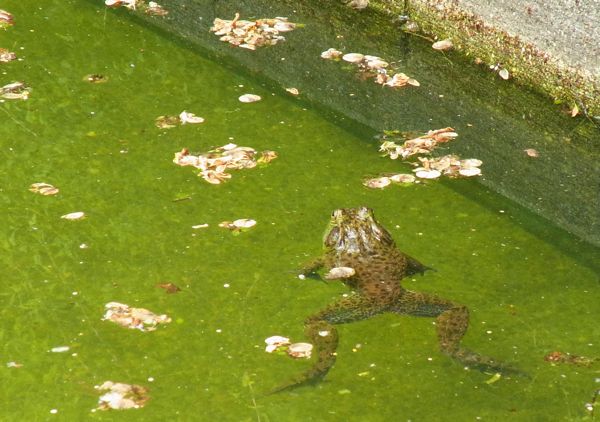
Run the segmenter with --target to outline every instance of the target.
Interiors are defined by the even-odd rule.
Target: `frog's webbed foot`
[[[373,315],[383,312],[385,310],[360,295],[354,294],[335,302],[319,313],[308,318],[305,322],[305,334],[313,345],[316,352],[316,361],[309,369],[269,392],[274,393],[316,383],[325,376],[335,363],[338,343],[338,332],[334,325],[356,321],[368,318]]]
[[[307,276],[310,276],[316,273],[316,271],[323,267],[324,265],[324,261],[322,257],[318,257],[304,264],[300,269],[300,274]]]
[[[337,330],[334,326],[323,320],[312,321],[308,320],[305,329],[305,333],[315,347],[317,354],[317,362],[306,371],[292,378],[283,384],[270,391],[269,395],[278,392],[316,383],[323,379],[323,378],[334,364],[336,359],[335,353],[338,343],[338,335]]]
[[[490,357],[481,355],[466,348],[461,347],[456,350],[447,354],[466,367],[478,370],[487,373],[498,373],[507,376],[511,376],[511,375],[529,378],[530,375],[519,369],[504,362],[496,360]]]
[[[436,324],[437,334],[441,351],[465,366],[485,372],[497,372],[508,375],[526,374],[502,362],[462,347],[460,343],[469,325],[469,312],[466,307],[428,294],[406,291],[401,297],[393,312],[418,316],[436,317]]]
[[[406,262],[407,266],[406,271],[406,276],[410,276],[416,274],[424,275],[425,271],[437,271],[433,268],[423,264],[417,260],[405,254]]]

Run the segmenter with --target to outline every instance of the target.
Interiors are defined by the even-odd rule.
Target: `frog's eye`
[[[328,246],[335,246],[340,239],[340,231],[339,227],[335,227],[331,229],[331,230],[327,235],[324,243]]]
[[[372,217],[372,211],[368,208],[364,206],[362,207],[360,207],[358,211],[358,217],[362,219],[368,219],[371,215]]]

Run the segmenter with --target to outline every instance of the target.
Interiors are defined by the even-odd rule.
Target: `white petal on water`
[[[251,219],[240,219],[233,221],[233,225],[238,228],[248,228],[252,227],[256,225],[256,221]]]
[[[449,50],[453,48],[453,44],[451,40],[447,39],[439,41],[433,43],[432,48],[436,50],[443,51]]]
[[[61,216],[62,219],[71,220],[77,220],[82,219],[85,217],[85,213],[81,211],[77,212],[74,212],[67,214]]]
[[[251,103],[259,101],[262,99],[260,96],[253,94],[246,94],[242,95],[238,98],[240,102],[245,103]]]
[[[309,343],[295,343],[288,346],[287,353],[291,356],[297,358],[310,358],[312,353],[313,345]]]
[[[357,53],[350,53],[343,55],[342,59],[347,62],[353,63],[357,64],[363,61],[365,56],[363,54]]]
[[[321,53],[321,58],[326,59],[336,59],[342,56],[342,52],[333,48],[329,48],[329,49]]]
[[[482,165],[482,161],[478,159],[465,159],[460,161],[462,167],[467,168],[474,167],[478,167]]]
[[[179,117],[183,125],[187,123],[191,124],[196,124],[204,122],[204,118],[197,116],[193,113],[189,113],[186,111],[184,111],[180,113]]]
[[[274,345],[289,344],[289,338],[277,335],[269,337],[265,339],[265,343],[269,345]]]
[[[414,176],[410,174],[396,174],[389,177],[389,178],[392,182],[399,183],[413,183],[415,180],[415,176]]]
[[[437,170],[417,170],[415,174],[418,178],[429,179],[435,179],[441,176],[441,172]]]
[[[390,179],[387,177],[381,177],[379,178],[375,178],[367,180],[363,183],[364,186],[375,189],[375,188],[379,188],[381,189],[387,186],[391,183]]]
[[[468,177],[476,176],[481,174],[481,169],[480,169],[476,167],[471,167],[473,168],[462,168],[459,170],[459,174],[463,176]]]
[[[342,279],[347,278],[354,276],[356,272],[353,268],[349,267],[334,267],[326,274],[325,274],[324,278],[328,280]]]

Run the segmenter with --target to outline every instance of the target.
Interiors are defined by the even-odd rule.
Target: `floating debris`
[[[429,179],[435,179],[441,176],[441,172],[439,170],[431,169],[417,169],[416,168],[415,173],[418,178]]]
[[[105,0],[105,5],[109,7],[118,7],[123,6],[131,10],[137,10],[138,8],[148,15],[155,16],[164,16],[170,13],[159,4],[153,1],[149,1],[147,5],[144,0]]]
[[[365,60],[365,56],[363,54],[359,53],[349,53],[342,56],[342,60],[346,61],[347,62],[355,64],[359,64],[363,62]]]
[[[282,347],[287,347],[290,343],[290,339],[286,337],[275,335],[277,336],[272,336],[264,340],[267,345],[265,349],[266,353],[271,353],[277,350]]]
[[[526,149],[523,151],[525,152],[527,156],[534,158],[540,157],[539,156],[539,154],[537,150],[530,148]]]
[[[162,6],[155,2],[151,1],[150,1],[144,11],[147,14],[153,16],[166,16],[169,12]]]
[[[503,79],[506,80],[508,80],[510,76],[508,70],[503,68],[498,71],[499,76]]]
[[[418,178],[434,179],[443,175],[454,178],[459,177],[470,177],[480,175],[481,171],[478,167],[483,163],[479,160],[475,159],[460,160],[458,156],[454,155],[446,155],[441,157],[431,158],[417,157],[421,165],[413,170]],[[419,164],[413,163],[414,166]]]
[[[375,189],[376,188],[382,189],[390,185],[391,183],[391,179],[390,181],[389,177],[381,177],[369,179],[364,182],[363,185],[367,187]]]
[[[197,116],[193,113],[188,112],[184,110],[178,116],[168,115],[164,115],[160,116],[155,119],[155,126],[161,129],[168,129],[173,128],[179,125],[190,124],[197,124],[202,123],[206,120],[204,118]]]
[[[350,278],[356,274],[355,268],[347,267],[335,267],[331,268],[327,274],[323,277],[328,280],[333,280]]]
[[[76,212],[74,212],[63,215],[60,218],[68,220],[80,220],[85,218],[86,216],[84,212],[80,211]]]
[[[143,0],[105,0],[105,5],[109,7],[116,7],[123,6],[128,8],[132,10],[136,10],[137,6],[143,4]]]
[[[390,180],[395,183],[406,184],[414,183],[416,180],[415,176],[414,176],[410,174],[396,174],[389,176]]]
[[[338,60],[342,57],[343,53],[340,51],[333,48],[329,48],[329,49],[321,53],[321,58],[329,60]]]
[[[367,180],[364,185],[373,188],[381,188],[389,185],[386,180],[397,183],[416,183],[415,176],[420,179],[436,179],[442,176],[447,176],[452,178],[477,176],[481,174],[482,161],[477,159],[461,159],[455,155],[446,155],[441,157],[431,158],[418,157],[418,162],[410,163],[416,167],[413,171],[416,175],[399,174]],[[385,131],[383,137],[384,141],[380,148],[384,155],[389,155],[391,159],[406,159],[414,155],[429,154],[441,143],[446,143],[459,136],[450,126],[442,129],[428,131],[425,135],[407,140],[400,144],[388,139],[401,138],[405,139],[409,136],[398,131]]]
[[[50,349],[50,352],[55,353],[62,353],[66,352],[70,350],[70,347],[68,346],[59,346],[57,347],[52,347],[54,348]]]
[[[426,134],[416,138],[407,140],[401,146],[392,141],[384,141],[379,149],[394,160],[400,158],[405,159],[410,156],[418,154],[430,154],[439,143],[445,143],[455,139],[458,135],[451,126],[441,129],[428,131]],[[387,132],[384,136],[397,135],[395,132]]]
[[[49,184],[41,182],[37,183],[33,183],[30,187],[29,190],[32,192],[40,194],[46,196],[54,195],[58,193],[59,193],[59,189],[50,184]]]
[[[155,119],[155,126],[161,129],[166,129],[173,128],[180,124],[181,122],[178,116],[166,115],[168,116],[161,115]]]
[[[286,88],[286,91],[291,94],[295,96],[299,95],[299,90],[297,88],[293,88],[293,87],[291,88]]]
[[[375,82],[383,86],[396,87],[402,87],[407,85],[420,86],[420,83],[415,79],[410,77],[403,73],[398,73],[388,72],[387,68],[391,65],[379,56],[366,55],[359,53],[349,53],[345,54],[333,48],[329,49],[321,53],[321,57],[325,59],[330,59],[337,60],[341,57],[342,60],[357,66],[359,71],[367,77],[373,77]]]
[[[390,77],[385,73],[379,73],[375,81],[383,85],[391,87],[403,87],[407,85],[417,86],[416,87],[420,86],[419,82],[413,78],[410,77],[403,73],[397,73]]]
[[[577,104],[574,104],[570,112],[571,117],[576,117],[580,112],[579,108]]]
[[[266,150],[262,152],[261,151],[261,155],[257,160],[257,164],[267,164],[278,157],[278,154],[274,151]]]
[[[490,385],[498,381],[502,378],[502,374],[500,373],[495,373],[492,377],[485,381],[486,384]]]
[[[6,63],[12,61],[16,59],[16,55],[15,53],[3,48],[0,48],[0,62],[2,63]]]
[[[590,358],[582,356],[575,355],[558,351],[554,351],[546,355],[544,358],[545,361],[553,363],[560,363],[571,364],[577,366],[589,366],[596,362],[600,362],[600,358]]]
[[[14,18],[12,14],[4,10],[0,10],[0,29],[6,28],[10,26],[14,25]]]
[[[291,344],[289,338],[276,335],[265,339],[266,346],[264,350],[268,353],[279,352],[286,352],[290,357],[297,358],[310,358],[312,353],[313,345],[309,343],[297,343]],[[325,336],[329,334],[328,331]]]
[[[361,10],[366,8],[369,4],[369,0],[352,0],[347,3],[347,5],[350,7],[357,10]]]
[[[204,123],[204,118],[197,116],[193,113],[188,113],[188,112],[184,110],[184,111],[180,113],[179,118],[181,122],[181,124],[187,124],[185,123],[194,124]]]
[[[96,84],[100,83],[104,83],[108,81],[108,77],[104,75],[100,74],[89,74],[85,76],[84,76],[83,80],[87,82]]]
[[[445,51],[449,50],[453,48],[453,44],[451,40],[449,39],[443,39],[445,40],[438,41],[432,44],[432,48],[439,51]]]
[[[382,189],[388,186],[392,183],[405,185],[417,182],[416,181],[416,177],[411,174],[406,174],[400,173],[398,174],[393,174],[365,180],[363,185],[369,188],[376,189]]]
[[[204,224],[194,225],[193,224],[192,229],[198,229],[205,228],[209,227],[209,224],[205,223]]]
[[[258,19],[253,21],[241,20],[239,13],[236,13],[233,20],[226,20],[218,18],[214,20],[213,25],[210,29],[215,35],[220,36],[220,40],[241,48],[254,50],[258,47],[268,45],[274,45],[281,41],[285,40],[284,36],[279,34],[295,29],[298,25],[290,22],[285,17],[267,18]]]
[[[585,409],[589,412],[592,417],[594,417],[594,411],[600,402],[600,389],[595,389],[594,393],[590,402],[584,404]],[[598,382],[598,378],[596,378],[596,382]]]
[[[8,362],[6,364],[7,369],[8,368],[19,368],[23,367],[23,364],[22,364],[12,361]]]
[[[310,358],[312,353],[313,345],[309,343],[295,343],[289,345],[287,349],[287,354],[294,358],[306,358],[306,359]]]
[[[116,383],[111,381],[106,381],[101,385],[94,388],[102,392],[106,392],[101,396],[100,396],[97,409],[100,410],[142,408],[149,399],[148,393],[148,389],[139,385],[133,385],[122,383]]]
[[[187,148],[175,154],[174,163],[181,166],[192,166],[201,170],[199,176],[203,177],[208,183],[215,184],[220,184],[225,180],[231,178],[231,174],[225,172],[229,169],[239,169],[252,168],[259,164],[266,164],[278,156],[274,151],[263,151],[260,158],[256,159],[256,152],[253,148],[238,146],[234,144],[228,144],[223,146],[199,155],[191,155]]]
[[[15,82],[5,85],[0,88],[0,93],[2,98],[9,99],[21,99],[26,100],[29,96],[30,92],[29,87],[26,86],[24,82]]]
[[[238,99],[240,102],[245,103],[251,103],[260,101],[262,99],[260,96],[253,94],[242,94]]]
[[[170,323],[172,319],[165,315],[158,315],[144,308],[130,308],[128,305],[116,302],[110,302],[105,305],[106,311],[102,320],[106,320],[111,321],[126,328],[135,329],[142,331],[152,331],[156,330],[157,325],[162,324]]]
[[[239,219],[232,222],[228,221],[224,221],[219,223],[219,227],[226,228],[233,231],[237,232],[248,229],[256,225],[256,221],[251,219]]]
[[[173,294],[178,292],[182,290],[181,289],[173,283],[169,282],[165,282],[167,283],[159,283],[158,282],[157,287],[164,289],[168,294]]]

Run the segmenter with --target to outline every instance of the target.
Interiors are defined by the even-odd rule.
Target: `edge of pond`
[[[527,222],[526,230],[544,241],[554,245],[573,258],[578,262],[600,273],[600,264],[598,260],[600,251],[596,246],[580,237],[561,228],[554,222],[544,217],[518,202],[511,201],[511,212],[522,216]],[[125,11],[118,11],[140,24],[194,51],[199,52],[204,56],[219,63],[230,70],[251,77],[270,89],[283,95],[287,95],[280,81],[264,73],[254,70],[231,54],[229,50],[211,48],[196,40],[192,40],[180,34],[170,31],[151,17]],[[363,135],[365,139],[373,139],[373,135],[379,132],[376,128],[355,119],[309,96],[293,97],[289,99],[317,109],[327,118],[333,121],[339,126],[346,130]],[[476,196],[479,203],[490,209],[496,210],[493,198],[506,196],[486,188],[474,194],[472,190],[461,185],[450,182],[439,181],[462,195],[472,198]],[[559,230],[549,230],[549,225]]]

